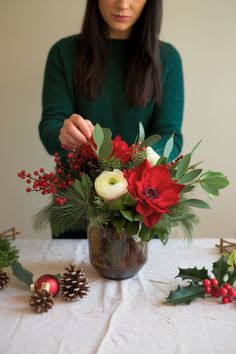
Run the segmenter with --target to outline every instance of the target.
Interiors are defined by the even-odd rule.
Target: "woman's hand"
[[[88,120],[83,118],[79,115],[77,114],[73,114],[67,119],[65,119],[63,127],[61,129],[59,137],[60,142],[65,145],[77,145],[79,146],[87,142],[88,139],[91,138],[93,131],[94,127],[92,123]]]

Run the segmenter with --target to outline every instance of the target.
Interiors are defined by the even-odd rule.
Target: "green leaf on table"
[[[227,273],[228,275],[229,269],[228,271],[229,266],[227,262],[227,256],[223,255],[222,255],[220,259],[217,261],[213,263],[213,267],[212,272],[217,280],[218,280],[220,286],[224,282],[224,278]]]
[[[236,249],[232,249],[234,250],[229,254],[227,258],[227,262],[230,267],[230,269],[234,270],[232,269],[234,269],[234,265],[236,264]]]
[[[167,157],[165,158],[168,159],[173,149],[174,143],[174,134],[172,134],[172,135],[167,141],[165,145],[164,152],[163,151],[163,156]]]
[[[189,268],[183,269],[185,268],[179,268],[179,274],[175,277],[178,278],[178,277],[182,278],[182,280],[188,279],[192,281],[193,283],[197,283],[202,281],[207,278],[208,278],[208,272],[206,268],[204,267],[200,269],[198,269],[195,267],[193,268]]]
[[[0,237],[0,268],[8,267],[10,265],[19,258],[19,253],[18,249],[14,246],[12,246],[11,242],[7,239],[1,239]]]
[[[197,199],[187,199],[181,202],[181,204],[183,204],[187,206],[200,208],[205,209],[210,209],[210,205],[204,201]]]
[[[201,174],[202,170],[203,169],[194,169],[196,170],[192,170],[188,172],[188,173],[178,180],[178,183],[181,184],[182,184],[193,181],[196,178]]]
[[[14,276],[17,278],[21,281],[25,283],[25,284],[30,286],[33,282],[33,273],[32,273],[24,268],[22,266],[18,261],[11,263],[11,266]]]
[[[227,282],[233,286],[236,280],[236,269],[233,270],[233,271],[229,273],[229,278],[228,276]]]
[[[158,134],[153,134],[155,135],[150,136],[143,141],[140,145],[140,147],[142,147],[151,146],[158,142],[161,138]]]
[[[181,287],[180,284],[175,291],[171,291],[165,302],[167,304],[176,304],[174,305],[183,304],[190,304],[194,299],[199,298],[205,299],[205,291],[203,286],[196,284],[198,285],[196,285],[192,283],[185,287]]]
[[[178,165],[176,174],[176,178],[179,179],[183,177],[187,171],[191,160],[191,154],[189,153],[185,155],[180,161]]]

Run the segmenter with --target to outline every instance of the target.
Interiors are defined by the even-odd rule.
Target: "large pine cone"
[[[77,297],[82,298],[87,295],[87,293],[89,290],[88,283],[86,278],[84,278],[84,273],[82,272],[82,268],[79,268],[75,269],[77,265],[71,265],[70,263],[69,267],[65,267],[66,273],[64,273],[60,281],[61,285],[61,289],[63,296],[66,301],[73,301],[79,298]]]
[[[53,299],[50,293],[46,290],[37,290],[32,296],[31,294],[29,305],[35,308],[35,312],[40,313],[47,312],[53,307],[54,303]]]
[[[10,279],[7,274],[7,273],[3,271],[0,268],[0,290],[5,289],[3,288],[7,287],[8,283]]]

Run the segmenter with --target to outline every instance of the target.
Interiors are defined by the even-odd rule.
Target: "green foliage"
[[[204,267],[200,269],[195,268],[188,268],[184,269],[179,267],[179,272],[176,278],[179,277],[183,280],[189,280],[190,284],[188,286],[182,287],[179,285],[175,291],[171,291],[167,299],[166,303],[175,304],[179,304],[184,303],[189,304],[193,300],[198,297],[205,298],[205,292],[204,287],[202,284],[202,280],[209,278],[208,270]],[[233,251],[229,256],[222,255],[219,260],[213,263],[212,272],[218,282],[219,287],[223,285],[226,282],[233,286],[236,279],[236,270],[233,266],[235,262],[236,255],[236,251]]]
[[[10,266],[12,263],[17,261],[19,257],[19,253],[18,249],[14,246],[12,246],[10,241],[7,239],[1,239],[0,237],[0,268],[2,268]]]
[[[219,194],[219,189],[222,189],[228,186],[229,184],[229,182],[227,178],[220,172],[208,171],[201,175],[200,182],[200,186],[207,192],[209,196],[218,196]]]
[[[33,273],[32,273],[21,266],[23,265],[17,261],[16,261],[12,263],[11,266],[13,273],[19,280],[25,283],[25,284],[30,286],[33,282]]]
[[[178,286],[176,290],[175,291],[171,291],[169,295],[166,300],[166,304],[176,304],[174,305],[183,304],[187,304],[189,305],[194,299],[199,298],[205,299],[205,295],[204,286],[192,283],[185,287]]]
[[[112,134],[110,130],[111,129],[103,128],[97,123],[94,128],[93,137],[95,142],[97,146],[97,155],[99,159],[99,160],[106,159],[111,154],[112,150],[112,138],[111,140]]]
[[[172,134],[172,135],[168,140],[166,143],[164,150],[163,155],[168,160],[169,157],[173,149],[174,143],[174,134]]]
[[[140,145],[141,148],[147,146],[152,146],[160,140],[162,138],[157,134],[153,134],[155,135],[150,136],[143,141]]]
[[[228,274],[229,266],[227,262],[227,256],[223,255],[222,255],[220,259],[217,261],[213,263],[213,267],[212,272],[218,281],[219,285],[222,285],[224,281],[225,276]]]
[[[86,231],[87,226],[88,214],[90,210],[91,206],[91,199],[93,199],[92,182],[87,175],[83,174],[80,180],[76,180],[71,188],[65,191],[59,191],[55,194],[54,198],[59,197],[63,197],[67,198],[68,202],[62,205],[57,205],[53,200],[50,205],[42,209],[34,218],[34,226],[36,230],[42,229],[50,225],[53,235],[58,236],[59,234],[69,230],[73,231],[80,229],[85,229]]]
[[[195,266],[194,268],[182,269],[184,268],[179,268],[179,273],[176,277],[176,278],[180,277],[183,280],[187,279],[192,281],[194,283],[200,282],[207,278],[208,276],[208,272],[206,268],[204,267],[200,269],[197,269]]]

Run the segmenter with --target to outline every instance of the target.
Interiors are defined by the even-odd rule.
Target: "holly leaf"
[[[181,287],[180,284],[175,291],[171,291],[169,295],[166,299],[166,304],[176,304],[174,305],[183,304],[187,304],[189,305],[194,299],[199,298],[205,299],[205,291],[203,286],[201,285],[191,283],[191,284],[185,287]]]
[[[233,286],[235,281],[236,281],[236,271],[234,268],[234,271],[230,273],[229,274],[229,278],[228,276],[227,283],[228,283]]]
[[[25,283],[25,284],[30,286],[33,282],[33,273],[32,273],[21,266],[23,265],[17,261],[16,261],[12,263],[11,266],[13,273],[17,279],[18,278],[21,281]]]
[[[227,256],[223,255],[222,255],[220,259],[217,261],[213,263],[213,267],[212,272],[215,276],[219,283],[219,285],[222,285],[224,278],[225,275],[229,273],[228,270],[229,266],[227,262]]]
[[[175,277],[177,278],[179,277],[183,279],[183,280],[187,279],[192,280],[193,283],[197,283],[207,278],[208,278],[208,273],[206,268],[204,267],[200,269],[197,269],[195,266],[194,268],[190,268],[182,269],[184,268],[179,268],[179,274]]]

